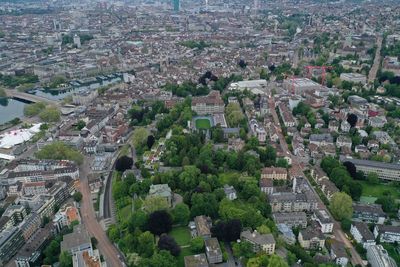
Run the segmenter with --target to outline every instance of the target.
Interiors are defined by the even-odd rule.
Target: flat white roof
[[[15,158],[15,157],[11,155],[0,153],[0,159],[10,160],[9,161],[16,159]],[[0,173],[3,174],[3,171],[7,171],[5,170],[4,170]]]

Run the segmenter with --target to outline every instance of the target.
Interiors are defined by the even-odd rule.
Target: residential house
[[[273,213],[272,216],[276,224],[284,224],[291,228],[296,227],[306,228],[307,226],[307,217],[305,212],[289,212],[287,213]]]
[[[283,238],[286,243],[291,245],[295,244],[296,240],[296,237],[291,228],[285,224],[277,224],[278,231],[281,233],[281,237],[283,237]]]
[[[272,179],[262,178],[261,177],[259,184],[260,182],[260,187],[261,191],[269,195],[273,193],[274,193],[273,179],[272,181]]]
[[[330,248],[330,255],[332,260],[334,260],[336,264],[341,266],[344,267],[348,265],[349,259],[348,253],[346,252],[346,248],[344,243],[337,240],[332,240]]]
[[[310,144],[314,144],[318,146],[325,146],[329,144],[333,144],[333,137],[329,134],[311,134],[309,138]]]
[[[227,199],[232,200],[238,199],[237,198],[237,196],[236,191],[233,186],[228,186],[230,185],[225,184],[223,189]]]
[[[369,223],[373,223],[382,224],[385,222],[386,218],[386,214],[382,209],[381,205],[377,204],[369,204],[357,203],[353,203],[353,220],[364,221]]]
[[[207,257],[209,264],[213,264],[222,262],[223,258],[222,252],[217,238],[210,238],[205,240],[205,248]]]
[[[267,168],[263,168],[261,174],[261,179],[265,179],[282,180],[286,180],[287,178],[287,171],[285,168],[277,167],[265,167]]]
[[[338,137],[336,141],[336,146],[340,148],[343,147],[347,147],[351,149],[352,143],[352,141],[350,137],[342,135],[338,136]]]
[[[260,143],[264,143],[266,140],[266,132],[264,128],[259,124],[257,120],[253,119],[251,119],[250,122],[250,128],[252,132],[253,136],[257,137],[257,138]]]
[[[374,235],[373,234],[369,229],[367,224],[363,222],[352,222],[350,232],[356,241],[358,243],[362,245],[366,250],[368,246],[374,245],[376,244]]]
[[[41,254],[42,256],[42,251],[49,242],[53,234],[53,227],[51,224],[47,224],[44,228],[39,228],[30,238],[18,252],[16,256],[14,261],[16,266],[20,267],[27,266],[38,266],[40,262]]]
[[[339,130],[339,122],[335,120],[331,120],[330,122],[329,120],[328,129],[332,132],[338,132]]]
[[[184,261],[185,267],[209,267],[209,266],[206,255],[204,253],[200,253],[202,254],[199,254],[187,256],[184,257]]]
[[[173,197],[173,193],[171,189],[168,185],[169,184],[154,184],[156,185],[151,185],[150,188],[149,192],[148,197],[152,197],[155,196],[165,198],[170,208],[171,206],[172,208]]]
[[[202,216],[196,216],[194,219],[195,226],[196,230],[196,235],[205,239],[210,238],[211,238],[211,232],[212,222],[211,218],[204,215],[200,215]]]
[[[375,239],[379,237],[379,241],[383,243],[391,243],[400,242],[400,226],[386,225],[375,225],[374,232]]]
[[[390,257],[388,252],[384,249],[382,245],[372,245],[367,248],[367,260],[371,267],[397,267],[397,265],[395,261]]]
[[[5,266],[7,262],[9,262],[14,255],[18,252],[20,248],[24,245],[25,241],[22,235],[22,230],[17,227],[14,227],[14,226],[2,231],[0,234],[0,266]]]
[[[326,210],[316,210],[314,213],[314,218],[318,223],[320,227],[320,229],[322,233],[332,233],[333,229],[334,222],[330,215],[328,214]]]
[[[92,255],[93,251],[90,236],[85,227],[83,224],[80,224],[75,226],[73,232],[69,234],[64,235],[63,240],[61,243],[61,251],[67,251],[73,255],[73,256],[81,252],[85,251],[89,251],[89,254]]]
[[[325,244],[325,238],[321,231],[316,228],[308,227],[305,229],[300,230],[298,238],[299,243],[302,248],[307,249],[316,249],[323,248]]]
[[[317,208],[317,200],[309,194],[303,193],[280,192],[278,193],[274,193],[268,196],[272,210],[272,212],[286,212],[307,211],[311,211]]]
[[[256,230],[252,232],[248,230],[247,230],[240,233],[241,240],[246,241],[252,244],[253,248],[253,252],[257,253],[261,251],[262,251],[270,255],[274,253],[275,251],[275,242],[274,238],[272,234],[261,234],[256,231]]]
[[[351,125],[345,120],[344,119],[341,123],[340,127],[341,131],[346,133],[350,131],[351,127]]]
[[[387,121],[386,117],[382,116],[378,117],[371,117],[367,120],[370,120],[368,121],[368,125],[375,128],[382,128],[387,122]]]

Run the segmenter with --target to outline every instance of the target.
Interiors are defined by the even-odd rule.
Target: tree
[[[228,242],[236,241],[236,240],[240,239],[240,235],[242,228],[241,221],[237,219],[233,219],[226,222],[222,221],[221,221],[214,225],[211,229],[212,234],[220,240],[222,240]]]
[[[30,117],[38,115],[41,111],[45,109],[46,105],[44,103],[40,102],[36,103],[30,104],[29,105],[25,105],[24,110],[24,115],[28,117]]]
[[[389,196],[383,196],[379,197],[376,201],[377,204],[381,204],[382,206],[383,211],[388,212],[396,212],[397,210],[397,205],[394,198],[392,196],[388,195]]]
[[[191,216],[193,217],[203,215],[209,216],[213,218],[217,216],[218,210],[218,202],[215,195],[214,194],[206,193],[195,193],[192,195],[191,202],[192,206],[191,207]]]
[[[115,169],[120,172],[124,172],[124,171],[132,168],[133,163],[133,159],[131,157],[125,156],[120,156],[116,161],[115,165]]]
[[[83,162],[83,157],[81,153],[76,150],[68,146],[64,143],[59,141],[57,141],[43,147],[42,149],[35,153],[36,158],[41,159],[65,160],[69,160],[73,161],[78,164],[82,164]]]
[[[140,244],[137,248],[137,252],[138,252],[140,256],[147,258],[151,257],[153,255],[154,251],[154,236],[148,231],[146,231],[139,235],[138,240],[138,244]]]
[[[329,177],[333,169],[337,168],[337,167],[341,166],[340,162],[336,159],[330,156],[323,158],[320,165],[322,169],[326,172]]]
[[[357,175],[357,171],[355,166],[352,162],[348,161],[344,162],[343,164],[346,168],[351,177],[355,179],[355,178]]]
[[[185,204],[183,203],[178,203],[172,211],[172,216],[175,224],[176,223],[182,225],[187,225],[188,222],[190,217],[190,211],[189,207]]]
[[[287,160],[284,158],[279,158],[277,161],[276,165],[278,166],[276,167],[288,168],[289,165],[288,164]]]
[[[142,127],[135,129],[135,130],[132,137],[132,143],[136,149],[140,148],[146,143],[149,133],[147,129],[143,127]]]
[[[175,267],[178,265],[175,257],[171,255],[168,251],[164,250],[160,250],[159,252],[154,254],[151,258],[147,259],[142,259],[139,263],[138,267],[161,267],[159,266],[166,267]]]
[[[353,213],[352,200],[350,196],[345,193],[341,192],[337,192],[332,195],[332,197],[330,203],[330,210],[334,218],[338,220],[349,219],[351,218]]]
[[[139,228],[140,230],[144,230],[145,227],[148,219],[148,215],[144,211],[138,210],[132,214],[132,215],[130,219],[130,224],[133,229]]]
[[[48,246],[44,249],[43,253],[45,257],[44,262],[44,264],[52,264],[58,261],[58,255],[60,251],[60,243],[55,239],[53,239]]]
[[[239,103],[229,103],[226,107],[225,112],[227,116],[227,120],[229,125],[233,127],[235,127],[239,125],[244,119],[245,118],[240,105]]]
[[[159,196],[147,196],[142,205],[144,210],[148,213],[152,213],[156,211],[163,210],[165,210],[169,208],[169,204],[166,199],[166,198]]]
[[[243,69],[245,69],[247,67],[247,63],[242,59],[240,59],[238,63],[239,66]]]
[[[149,215],[148,223],[147,224],[148,228],[152,233],[156,235],[160,235],[163,233],[168,233],[172,228],[172,220],[171,216],[167,211],[163,210],[159,210],[154,212]]]
[[[345,231],[350,231],[352,222],[350,219],[343,219],[341,222],[341,228]]]
[[[233,255],[237,258],[243,257],[244,258],[248,259],[254,256],[253,248],[252,244],[246,241],[245,241],[238,243],[234,243],[232,247]]]
[[[347,122],[350,124],[351,128],[354,128],[356,125],[358,119],[357,115],[356,115],[352,113],[350,113],[347,118]]]
[[[271,233],[271,229],[266,225],[264,224],[262,225],[258,227],[257,226],[257,231],[261,234],[266,234]]]
[[[57,122],[60,120],[61,114],[57,107],[47,107],[42,111],[40,112],[39,116],[41,120],[48,123],[52,123]]]
[[[367,179],[368,183],[373,184],[378,184],[379,182],[379,177],[377,173],[375,172],[370,172],[369,174],[368,172]]]
[[[62,251],[59,257],[59,261],[60,267],[71,267],[73,266],[72,259],[72,255],[67,251]]]
[[[79,131],[83,129],[86,125],[85,121],[81,120],[80,119],[77,123],[76,127]]]
[[[218,125],[212,128],[211,129],[211,133],[212,139],[214,142],[215,143],[220,143],[224,141],[224,132],[221,126],[218,123]]]
[[[74,201],[79,202],[82,200],[82,193],[78,191],[76,192],[75,192],[73,196],[74,200]]]
[[[151,149],[154,143],[155,143],[155,139],[153,135],[149,135],[147,138],[147,145],[148,149]]]
[[[162,234],[158,242],[158,248],[161,250],[166,250],[170,252],[171,254],[171,255],[175,256],[175,257],[179,255],[181,250],[179,245],[176,242],[174,238],[166,234]]]
[[[196,237],[192,239],[191,238],[190,244],[190,248],[192,252],[197,254],[198,253],[202,253],[204,250],[204,241],[202,237]]]
[[[268,267],[288,267],[288,265],[282,258],[275,254],[274,254],[269,258],[269,262]]]

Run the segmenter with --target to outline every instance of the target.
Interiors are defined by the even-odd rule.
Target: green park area
[[[377,198],[382,196],[385,195],[390,195],[396,199],[400,198],[400,189],[392,184],[391,183],[385,184],[373,184],[369,183],[366,181],[360,181],[361,184],[363,188],[363,191],[362,196],[365,197],[373,197]]]
[[[199,129],[209,129],[211,128],[211,124],[209,119],[196,119],[195,124],[196,124],[196,128]]]
[[[173,237],[180,246],[185,246],[189,245],[191,238],[190,232],[187,226],[180,226],[182,227],[177,227],[173,228],[169,234],[169,235]]]
[[[180,267],[184,267],[184,257],[189,255],[193,255],[193,253],[190,248],[190,244],[191,236],[190,232],[187,226],[181,226],[179,227],[174,227],[169,234],[171,236],[175,239],[178,245],[181,246],[181,252],[178,258],[178,266]]]

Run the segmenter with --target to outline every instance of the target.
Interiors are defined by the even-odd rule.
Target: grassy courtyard
[[[362,195],[366,197],[375,197],[377,198],[383,195],[384,195],[385,192],[389,192],[390,195],[397,199],[400,198],[400,188],[396,187],[391,184],[371,184],[366,181],[359,181],[362,185],[363,189],[363,191]]]
[[[209,119],[196,119],[195,124],[196,124],[196,128],[199,129],[209,129],[211,128],[211,124]]]
[[[170,233],[169,232],[170,237],[171,235],[181,247],[181,252],[178,258],[178,266],[180,267],[184,267],[184,257],[193,254],[191,250],[190,249],[190,245],[191,235],[189,230],[187,226],[183,226],[179,227],[174,227]]]
[[[190,247],[184,247],[186,248],[182,248],[181,251],[180,255],[178,257],[178,265],[176,266],[180,267],[184,267],[185,266],[184,261],[184,257],[187,256],[195,254],[190,250]]]
[[[191,238],[190,232],[188,228],[189,227],[183,226],[179,227],[177,227],[173,228],[169,235],[173,237],[180,246],[185,246],[189,245]]]

